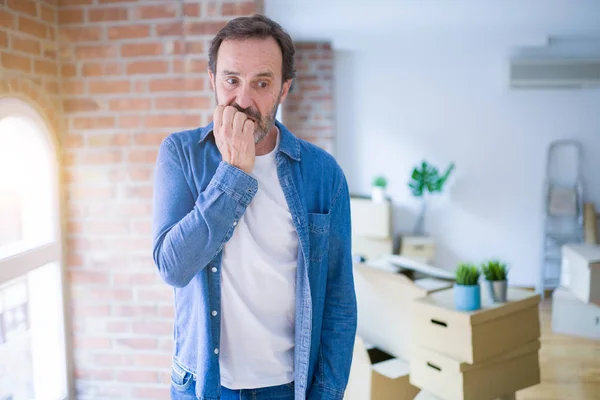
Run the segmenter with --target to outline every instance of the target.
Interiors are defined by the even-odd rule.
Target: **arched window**
[[[67,397],[67,372],[65,334],[61,224],[60,220],[59,175],[56,146],[44,121],[34,108],[19,99],[11,98],[0,98],[0,399],[63,399]]]

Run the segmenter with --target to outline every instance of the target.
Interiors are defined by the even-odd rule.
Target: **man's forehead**
[[[282,61],[281,51],[276,41],[272,38],[256,39],[228,40],[223,42],[220,47],[217,59],[217,70],[219,73],[232,72],[233,74],[246,75],[248,74],[266,76],[269,74],[274,75],[281,71]]]

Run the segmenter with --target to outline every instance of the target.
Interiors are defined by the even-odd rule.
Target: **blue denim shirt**
[[[203,400],[220,399],[219,347],[220,343],[220,318],[212,315],[213,310],[220,316],[220,280],[222,249],[232,235],[236,225],[259,189],[257,181],[241,170],[223,161],[214,141],[211,126],[171,134],[160,145],[156,164],[153,217],[153,258],[162,279],[174,288],[175,315],[173,368],[179,374],[185,372],[195,378],[197,398]],[[333,157],[320,148],[296,137],[280,123],[276,122],[280,132],[280,143],[276,156],[278,176],[292,216],[299,239],[296,281],[296,306],[294,363],[295,399],[342,399],[349,376],[357,324],[357,312],[351,256],[351,229],[349,193],[345,176]]]

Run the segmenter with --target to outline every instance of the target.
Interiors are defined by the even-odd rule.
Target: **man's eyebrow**
[[[266,72],[261,72],[255,75],[255,77],[261,77],[274,78],[274,74],[273,73],[269,71],[264,71]],[[223,75],[230,76],[240,76],[240,73],[238,72],[227,70],[223,70],[222,73]]]
[[[224,75],[240,76],[240,73],[232,71],[227,70],[223,70],[222,73]]]

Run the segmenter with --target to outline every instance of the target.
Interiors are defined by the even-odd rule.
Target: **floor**
[[[517,392],[517,400],[600,400],[600,341],[591,340],[569,336],[554,334],[551,329],[551,303],[550,299],[545,299],[541,305],[542,345],[540,352],[541,383],[533,387]]]

